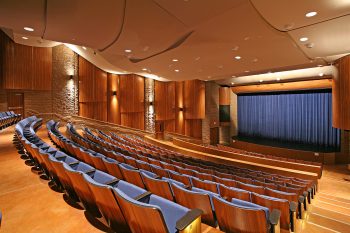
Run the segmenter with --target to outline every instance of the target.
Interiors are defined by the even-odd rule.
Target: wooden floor
[[[49,182],[39,176],[20,156],[12,143],[13,133],[14,127],[9,128],[0,132],[0,209],[3,214],[3,218],[0,231],[5,233],[58,232],[70,232],[75,233],[84,232],[108,232],[108,229],[97,219],[93,219],[83,210],[66,200],[63,194],[50,188]],[[300,232],[310,233],[319,232],[350,232],[350,182],[344,180],[344,178],[350,179],[350,175],[345,166],[326,166],[323,173],[323,177],[319,181],[319,191],[314,199],[306,219],[300,222]],[[42,138],[48,141],[46,129],[40,129],[38,135]],[[213,233],[218,231],[203,225],[202,232]]]

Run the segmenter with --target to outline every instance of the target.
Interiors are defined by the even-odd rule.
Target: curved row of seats
[[[177,155],[167,154],[168,150],[159,151],[157,147],[153,148],[158,151],[152,152],[148,151],[149,145],[145,148],[130,148],[128,144],[124,149],[122,144],[125,143],[125,138],[121,139],[123,143],[115,143],[112,138],[117,139],[115,138],[120,136],[118,136],[111,134],[112,137],[110,137],[99,130],[100,139],[96,137],[87,130],[85,135],[93,141],[98,141],[103,144],[103,146],[108,148],[111,145],[100,140],[103,139],[117,146],[117,148],[112,145],[111,149],[117,150],[124,154],[128,154],[128,150],[131,157],[135,157],[135,155],[139,154],[163,161],[169,163],[174,164],[174,166],[168,166],[165,168],[196,177],[200,178],[200,179],[226,183],[222,180],[218,181],[217,177],[234,180],[253,185],[265,187],[285,192],[295,193],[306,196],[310,204],[313,197],[316,192],[316,184],[312,181],[301,180],[296,178],[280,176],[247,169],[243,169],[232,166],[220,165],[192,158],[186,158],[182,155],[176,154]],[[307,203],[305,199],[305,209]],[[149,163],[153,163],[152,159]]]
[[[120,180],[115,177],[97,169],[75,158],[55,149],[40,139],[35,133],[35,129],[41,125],[41,120],[34,117],[30,117],[19,122],[16,126],[16,134],[27,154],[39,169],[40,169],[72,198],[81,202],[84,208],[96,217],[104,217],[112,229],[117,232],[180,232],[190,225],[197,229],[200,222],[200,210],[191,210],[161,197],[150,193],[145,190],[127,182]],[[53,140],[65,139],[51,131],[50,136],[54,135]],[[145,213],[147,215],[150,222],[144,222]],[[53,127],[52,122],[46,124],[49,129]]]
[[[78,134],[72,125],[68,124],[67,130],[75,141],[80,141],[80,151],[73,147],[71,142],[67,142],[67,139],[57,141],[58,145],[64,150],[73,154],[90,164],[105,170],[105,171],[118,174],[121,178],[140,187],[148,189],[151,192],[191,208],[182,201],[188,198],[187,195],[193,193],[192,199],[199,204],[203,200],[201,205],[193,205],[193,208],[199,208],[203,211],[202,220],[206,223],[215,227],[218,222],[219,228],[229,232],[245,231],[250,232],[264,232],[274,229],[276,230],[280,212],[276,210],[269,210],[268,208],[249,202],[233,198],[229,198],[223,199],[218,193],[214,193],[200,188],[192,187],[190,191],[185,184],[169,178],[165,176],[161,178],[153,171],[167,171],[157,166],[152,165],[154,170],[145,170],[141,168],[137,169],[139,167],[125,164],[128,157],[119,153],[109,151],[104,148],[99,146],[93,142],[89,142]],[[217,219],[215,209],[219,213],[232,212],[237,217],[228,221],[226,214]],[[238,219],[247,218],[255,221],[259,221],[260,225],[248,225],[244,224]],[[97,149],[101,150],[102,154],[97,153],[93,154],[86,148],[83,145],[89,146],[89,144],[94,146]],[[181,192],[185,192],[186,198],[181,198]],[[143,165],[148,163],[134,160]],[[114,163],[113,171],[110,169]],[[109,156],[103,156],[106,152]],[[111,158],[116,159],[113,163]],[[124,158],[123,162],[119,161]],[[268,216],[272,216],[270,220]]]
[[[12,111],[7,111],[9,112],[0,112],[0,130],[4,129],[8,127],[17,123],[21,118],[21,114],[16,114]]]
[[[147,189],[152,192],[171,200],[175,200],[179,203],[190,208],[198,208],[202,209],[204,213],[202,216],[203,222],[216,227],[215,212],[213,206],[213,199],[220,196],[227,200],[231,200],[232,198],[239,199],[252,203],[256,203],[267,206],[271,210],[275,208],[283,210],[281,218],[281,226],[286,229],[290,229],[294,230],[296,220],[297,204],[293,201],[298,201],[298,194],[281,192],[267,188],[267,189],[262,188],[257,190],[251,190],[254,186],[248,185],[238,182],[240,188],[234,187],[235,181],[227,179],[221,179],[227,181],[225,185],[205,180],[201,180],[196,177],[188,175],[183,175],[171,169],[165,168],[165,162],[160,162],[153,164],[148,162],[156,162],[157,160],[151,159],[140,155],[136,158],[129,157],[117,152],[108,152],[104,146],[99,148],[103,148],[101,152],[109,157],[114,158],[120,162],[130,164],[134,169],[130,168],[120,167],[119,169],[125,180]],[[68,125],[68,130],[74,140],[83,144],[88,145],[87,140],[79,135],[71,125]],[[160,177],[149,176],[144,170],[157,174]],[[93,141],[89,144],[95,144],[95,149],[99,149]],[[303,200],[300,200],[301,206],[303,206]],[[301,208],[300,214],[302,213],[303,208]],[[241,204],[246,202],[240,202]],[[249,191],[243,190],[248,189]]]

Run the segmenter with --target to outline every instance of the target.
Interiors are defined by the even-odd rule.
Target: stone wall
[[[145,92],[144,90],[145,96],[145,129],[146,131],[154,133],[155,131],[155,118],[154,99],[154,81],[153,79],[145,78]],[[151,106],[150,102],[154,103]]]
[[[64,116],[71,115],[78,115],[78,55],[66,46],[64,45],[60,45],[53,48],[52,54],[53,58],[52,63],[53,67],[52,68],[53,75],[52,86],[52,96],[53,108],[55,112],[59,114]],[[73,75],[73,79],[70,79],[70,75]]]
[[[212,81],[210,81],[205,83],[205,117],[202,121],[202,139],[203,143],[209,144],[210,142],[210,131],[211,123],[215,121],[218,125],[219,123],[219,85]]]

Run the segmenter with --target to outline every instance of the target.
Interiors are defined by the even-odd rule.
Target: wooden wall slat
[[[332,99],[333,107],[332,111],[333,117],[333,127],[334,127],[346,130],[350,130],[350,90],[350,57],[349,55],[337,60],[337,64],[339,72],[338,77],[335,77],[333,82]]]
[[[184,108],[184,82],[182,81],[180,82],[176,82],[175,87],[175,129],[175,133],[181,134],[185,134],[184,119],[184,111],[180,111],[180,108]]]
[[[94,66],[89,62],[80,56],[79,57],[79,101],[82,102],[93,102],[94,100],[94,96],[95,92],[93,88],[94,88]]]
[[[33,76],[32,80],[33,84],[32,89],[37,90],[51,90],[52,88],[52,48],[33,47]]]

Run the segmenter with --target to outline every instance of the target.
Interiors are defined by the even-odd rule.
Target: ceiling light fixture
[[[81,47],[85,50],[88,49],[84,46]]]
[[[261,82],[263,82],[263,80],[258,81]]]
[[[320,77],[324,76],[324,73],[319,73],[319,76],[322,76]]]
[[[127,53],[131,53],[133,51],[129,49],[127,49],[123,50]]]
[[[32,32],[34,31],[34,29],[30,27],[24,27],[24,30]]]
[[[317,15],[317,12],[313,11],[306,13],[306,15],[305,16],[309,18]]]
[[[239,56],[235,56],[236,61],[237,60],[240,60],[242,58]]]
[[[231,85],[234,85],[234,82],[231,82]]]
[[[308,38],[306,37],[301,37],[299,40],[302,42],[304,42],[308,41]]]
[[[247,73],[251,71],[247,70],[245,71],[243,71]]]
[[[237,76],[233,75],[230,77],[234,78]]]
[[[179,59],[174,59],[176,58],[172,59],[173,62],[177,62],[178,60]]]
[[[23,35],[22,39],[27,40],[28,38],[29,37],[24,37]]]
[[[176,69],[173,71],[178,72],[181,70]]]
[[[275,80],[280,81],[281,79],[279,77]]]
[[[146,71],[147,71],[147,68],[144,68],[141,70]]]

